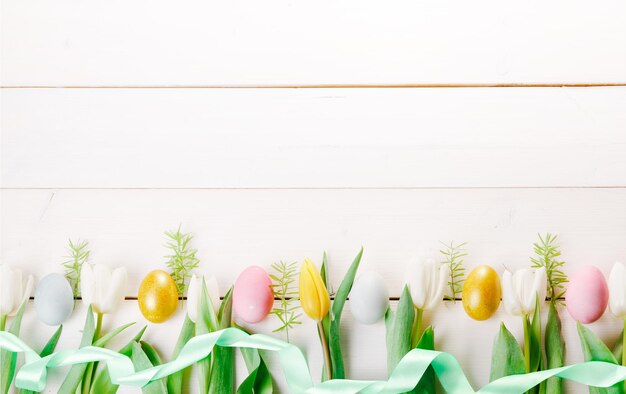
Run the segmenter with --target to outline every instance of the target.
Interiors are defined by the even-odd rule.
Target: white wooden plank
[[[511,88],[503,89],[248,89],[226,90],[204,89],[25,89],[3,90],[2,123],[2,186],[13,188],[148,188],[361,187],[625,186],[626,176],[626,88]]]
[[[224,292],[244,267],[254,264],[266,267],[278,260],[299,261],[309,256],[319,263],[324,249],[329,252],[331,281],[336,286],[361,245],[365,247],[363,267],[379,271],[384,277],[392,295],[397,297],[403,288],[405,263],[414,255],[425,250],[436,253],[440,246],[439,241],[469,241],[467,267],[489,263],[501,273],[506,265],[511,270],[527,266],[538,231],[559,234],[568,273],[585,264],[596,264],[607,274],[615,261],[626,259],[626,188],[613,189],[582,189],[350,190],[3,190],[1,260],[39,276],[60,270],[68,238],[84,238],[90,241],[93,262],[127,266],[130,274],[127,296],[134,296],[143,276],[153,269],[164,268],[165,255],[163,231],[176,228],[181,222],[184,230],[193,232],[201,263],[200,273],[216,275]]]
[[[25,85],[64,86],[99,85],[271,85],[334,84],[583,83],[626,82],[626,27],[623,22],[626,6],[622,0],[608,0],[599,5],[584,0],[530,1],[512,5],[495,0],[418,2],[405,0],[389,4],[368,0],[325,0],[312,3],[277,0],[259,2],[241,1],[194,1],[175,5],[161,1],[110,1],[106,2],[65,0],[52,2],[9,0],[2,3],[2,84],[6,86]]]
[[[521,319],[506,315],[502,307],[489,321],[477,322],[466,316],[460,303],[447,302],[432,313],[426,314],[425,323],[434,325],[436,337],[436,348],[452,353],[459,361],[474,388],[478,388],[488,383],[492,343],[502,320],[520,342],[523,337]],[[342,321],[344,350],[348,377],[355,379],[386,379],[386,368],[385,328],[382,322],[369,326],[360,325],[352,319],[348,301]],[[120,346],[145,324],[149,325],[144,338],[156,347],[165,360],[169,360],[185,313],[181,309],[170,321],[159,325],[147,323],[141,316],[135,301],[127,300],[116,314],[105,316],[105,330],[133,321],[138,323],[109,346],[114,349]],[[292,342],[302,349],[308,360],[312,375],[316,380],[320,376],[322,359],[314,323],[308,319],[292,333]],[[37,322],[34,310],[31,306],[24,317],[22,338],[30,345],[36,348],[42,347],[55,329]],[[76,348],[80,341],[80,333],[84,320],[85,309],[79,301],[77,309],[65,326],[58,350]],[[563,334],[567,344],[566,363],[570,364],[583,361],[575,324],[566,311],[560,310],[563,323]],[[611,347],[616,341],[621,329],[620,321],[607,312],[602,319],[590,326]],[[288,392],[278,361],[275,357],[270,357],[270,366],[275,382],[282,392]],[[254,332],[281,336],[270,332],[276,327],[276,321],[272,317],[260,323],[246,326]],[[50,383],[45,392],[55,393],[66,369],[51,371]],[[576,384],[566,384],[566,393],[587,393],[586,387]],[[239,381],[243,375],[244,367],[242,360],[238,358],[237,366]],[[194,378],[189,381],[189,392],[197,392]],[[141,391],[125,388],[119,393],[137,393]],[[545,312],[543,319],[544,325],[546,320]]]

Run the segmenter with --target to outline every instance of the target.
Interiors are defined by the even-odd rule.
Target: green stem
[[[422,322],[423,310],[420,308],[415,308],[416,314],[415,320],[414,321],[413,328],[411,336],[411,340],[412,348],[416,347],[419,341]]]
[[[329,348],[322,321],[318,321],[318,329],[321,341],[324,358],[324,362],[325,374],[326,380],[332,380],[332,372],[330,354]]]
[[[4,331],[5,329],[7,319],[7,315],[3,314],[0,314],[0,331]]]
[[[82,392],[84,394],[89,394],[91,391],[91,383],[93,382],[97,368],[97,362],[89,363],[85,373],[83,377]],[[93,338],[92,343],[99,339],[101,334],[102,326],[103,314],[98,312],[96,314],[97,319]]]
[[[100,338],[101,331],[102,327],[102,323],[103,315],[102,313],[96,313],[97,317],[96,327],[94,333],[93,342]]]
[[[528,373],[532,372],[530,370],[530,323],[528,315],[523,315],[524,335],[524,359],[526,372]]]
[[[625,366],[626,366],[626,317],[624,317],[624,330],[622,340],[622,365]]]

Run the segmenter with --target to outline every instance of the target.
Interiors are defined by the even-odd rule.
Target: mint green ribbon
[[[43,358],[13,334],[0,331],[0,349],[25,354],[25,363],[20,369],[16,377],[17,388],[40,392],[46,387],[47,369],[96,361],[106,363],[113,384],[141,387],[152,381],[160,379],[185,368],[207,357],[215,346],[259,349],[277,352],[288,386],[293,393],[326,393],[349,394],[397,393],[409,391],[416,386],[428,367],[432,367],[446,392],[454,394],[499,394],[506,393],[517,394],[525,392],[549,378],[555,376],[587,385],[601,387],[609,387],[626,379],[626,367],[604,362],[586,362],[529,374],[506,376],[490,383],[477,392],[473,390],[457,360],[449,353],[418,349],[411,350],[399,363],[387,381],[330,380],[314,386],[305,358],[295,345],[261,334],[248,334],[236,328],[228,328],[223,330],[194,337],[182,348],[177,358],[170,362],[136,372],[130,359],[126,356],[108,349],[90,346],[74,350],[59,351]]]

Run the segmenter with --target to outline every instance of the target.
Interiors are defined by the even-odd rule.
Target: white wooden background
[[[194,233],[203,273],[216,275],[225,291],[243,267],[312,258],[319,262],[323,249],[329,252],[332,282],[336,285],[361,244],[366,247],[362,266],[381,272],[394,298],[401,292],[404,263],[419,250],[437,250],[439,241],[469,241],[467,268],[486,263],[501,271],[528,266],[537,232],[558,233],[569,273],[586,264],[598,265],[607,275],[614,261],[626,259],[626,4],[622,1],[546,0],[509,3],[493,0],[380,2],[357,0],[298,2],[289,0],[167,3],[159,1],[2,1],[1,260],[39,277],[58,271],[68,237],[89,239],[93,262],[127,266],[131,277],[126,296],[134,298],[141,278],[150,270],[164,267],[163,231],[179,225]],[[502,320],[522,340],[521,323],[500,311],[486,323],[468,319],[459,303],[447,303],[425,319],[436,326],[437,347],[456,355],[476,389],[487,383],[492,341]],[[360,326],[345,311],[344,336],[349,378],[385,378],[384,325]],[[168,359],[183,317],[181,311],[165,324],[149,326],[145,337]],[[320,375],[321,355],[313,323],[307,322],[295,331],[293,341],[304,349],[315,377]],[[30,307],[23,323],[25,340],[40,347],[55,328],[41,325]],[[77,347],[85,309],[80,303],[64,331],[59,348]],[[131,298],[104,323],[108,328],[130,321],[146,324]],[[568,363],[582,361],[574,321],[563,311]],[[609,343],[616,340],[621,324],[608,313],[591,327]],[[277,322],[271,319],[249,328],[268,334]],[[55,392],[64,371],[56,371],[46,392]],[[277,385],[285,388],[277,363],[272,364]],[[569,384],[568,392],[585,393],[585,387]]]

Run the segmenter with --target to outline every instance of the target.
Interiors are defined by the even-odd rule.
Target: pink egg
[[[575,320],[586,324],[591,323],[599,319],[602,315],[607,307],[609,296],[609,292],[606,280],[603,274],[596,267],[590,266],[586,266],[573,275],[570,279],[566,294],[566,306],[569,313]]]
[[[235,282],[233,293],[233,307],[236,314],[247,323],[256,323],[264,319],[272,309],[274,298],[273,292],[271,286],[271,279],[267,273],[263,268],[256,266],[250,266],[240,273]]]

